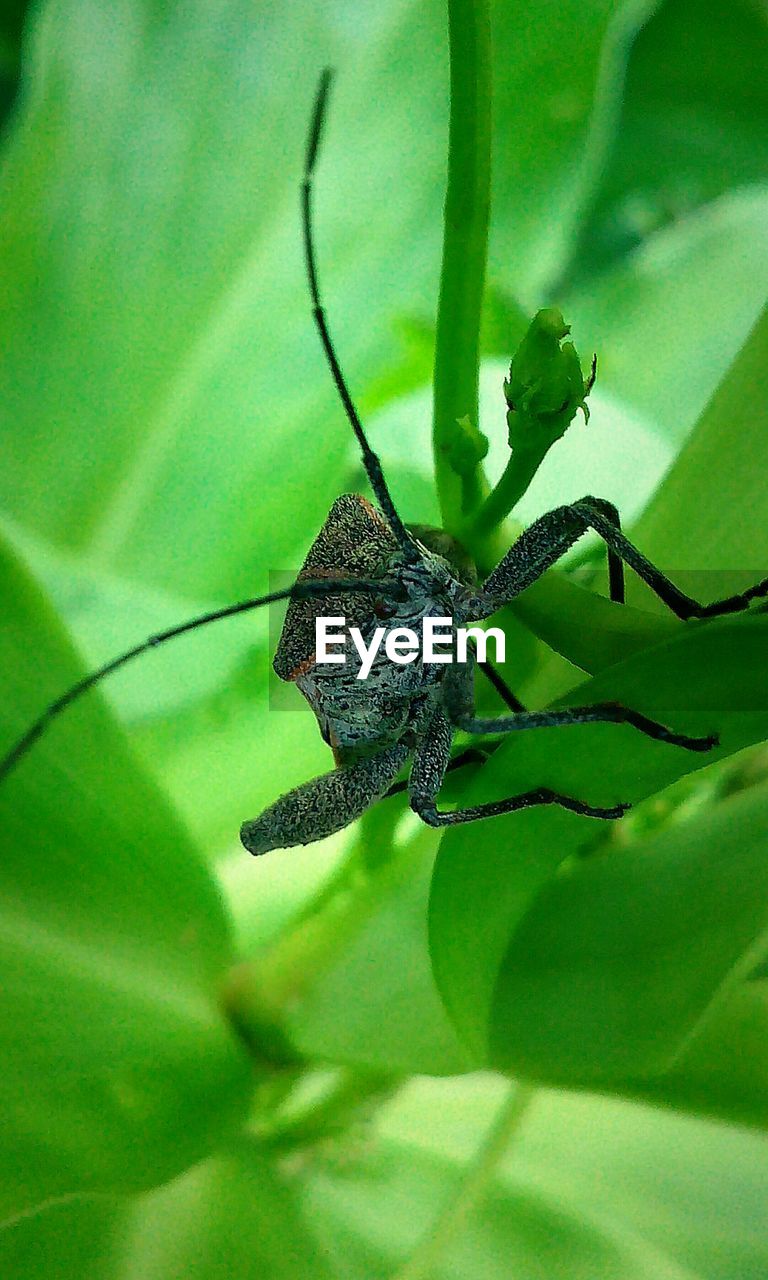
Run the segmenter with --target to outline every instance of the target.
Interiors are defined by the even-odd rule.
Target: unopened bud
[[[546,308],[538,311],[511,362],[509,378],[503,383],[508,409],[509,445],[514,450],[533,450],[543,453],[563,435],[579,409],[583,410],[586,422],[590,416],[586,401],[594,380],[595,362],[586,381],[583,375],[580,360],[572,342],[563,341],[571,331],[557,308]]]
[[[462,476],[470,475],[487,454],[489,447],[488,439],[471,421],[467,414],[463,417],[456,419],[457,430],[452,434],[448,454],[450,465],[455,474]]]

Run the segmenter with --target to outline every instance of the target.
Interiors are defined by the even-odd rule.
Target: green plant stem
[[[268,1119],[263,1129],[257,1133],[260,1143],[280,1152],[302,1149],[342,1132],[357,1122],[370,1119],[373,1112],[391,1098],[402,1085],[402,1077],[389,1074],[341,1069],[337,1079],[326,1095],[295,1115]]]
[[[547,451],[517,449],[512,452],[502,475],[494,488],[466,522],[461,531],[462,539],[470,551],[474,546],[485,541],[510,513],[527,490]]]
[[[491,1179],[530,1106],[536,1090],[528,1086],[516,1084],[501,1107],[465,1176],[456,1194],[444,1207],[427,1236],[422,1240],[404,1266],[397,1271],[394,1280],[426,1280],[436,1274],[438,1266],[448,1248],[463,1230],[469,1217],[481,1201]]]
[[[444,234],[435,349],[433,444],[436,480],[443,524],[448,531],[456,532],[462,521],[481,500],[484,484],[479,466],[467,475],[458,476],[450,466],[449,455],[458,419],[468,416],[472,424],[478,425],[478,385],[480,320],[486,264],[490,201],[491,103],[491,49],[489,0],[448,0],[450,55],[450,111],[448,177],[444,216]]]

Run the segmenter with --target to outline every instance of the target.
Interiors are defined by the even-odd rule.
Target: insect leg
[[[717,736],[696,737],[678,733],[632,709],[617,702],[602,702],[587,706],[570,707],[530,712],[523,709],[509,716],[477,717],[475,710],[472,687],[464,677],[461,668],[455,665],[447,670],[443,683],[444,707],[448,718],[454,727],[468,733],[480,735],[503,734],[537,728],[590,723],[627,723],[652,738],[694,751],[706,751],[717,745]]]
[[[467,714],[455,716],[454,724],[465,732],[481,735],[488,734],[501,734],[538,728],[577,724],[602,723],[629,724],[644,734],[656,740],[697,752],[707,751],[717,745],[718,739],[715,735],[695,737],[675,732],[663,725],[619,703],[601,703],[588,706],[572,707],[534,712],[524,712],[513,715],[493,718],[478,718]]]
[[[445,827],[509,813],[530,807],[554,804],[581,815],[605,819],[618,819],[630,806],[622,804],[607,808],[593,806],[545,788],[538,788],[502,800],[445,812],[437,808],[438,795],[449,761],[453,729],[443,712],[438,710],[416,748],[409,784],[410,805],[426,824],[435,827]]]
[[[609,583],[609,595],[612,602],[625,603],[624,565],[620,555],[608,545],[607,550],[607,556]],[[618,508],[608,500],[602,499],[591,499],[609,522],[620,532],[621,524]]]
[[[507,706],[511,711],[521,712],[526,709],[490,661],[478,662],[478,666]]]
[[[476,663],[509,709],[514,712],[524,712],[526,708],[492,663],[488,660]],[[621,603],[625,601],[624,570],[622,559],[609,548],[608,553],[609,587],[611,600]],[[606,517],[620,530],[620,517],[616,506],[606,500],[594,500],[600,503]]]
[[[627,539],[605,513],[605,504],[600,500],[588,497],[573,504],[557,508],[541,517],[525,530],[486,580],[483,590],[497,608],[514,598],[539,578],[590,528],[600,536],[612,552],[635,571],[671,610],[681,619],[704,618],[738,611],[747,607],[751,600],[768,595],[768,577],[747,590],[705,606],[684,593]]]
[[[768,577],[764,578],[746,590],[704,605],[681,592],[666,575],[636,548],[606,516],[603,501],[589,497],[576,504],[575,508],[584,513],[588,526],[594,529],[607,545],[609,550],[631,567],[673,612],[683,619],[694,618],[706,618],[740,611],[746,608],[752,600],[768,595]]]
[[[337,832],[359,817],[377,800],[383,797],[410,754],[410,748],[404,744],[398,743],[351,765],[321,776],[301,785],[284,795],[264,811],[258,818],[244,823],[240,833],[242,843],[251,854],[260,855],[271,850],[309,844]]]
[[[490,753],[481,748],[473,747],[468,747],[450,759],[446,769],[446,775],[470,764],[481,764],[486,762],[489,758]],[[408,781],[400,781],[392,785],[383,798],[387,799],[408,790]]]

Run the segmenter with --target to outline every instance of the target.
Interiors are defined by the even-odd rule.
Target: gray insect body
[[[341,601],[339,613],[347,622],[346,643],[337,650],[344,661],[338,664],[320,664],[314,661],[314,630],[310,642],[309,631],[317,616],[335,616],[336,601],[332,598],[293,602],[289,607],[273,665],[280,678],[295,682],[315,712],[323,739],[331,746],[337,765],[342,766],[402,740],[413,746],[414,736],[439,701],[447,664],[424,661],[420,652],[411,663],[397,665],[388,660],[383,639],[367,677],[360,681],[361,657],[349,638],[348,626],[357,625],[367,645],[378,628],[388,634],[404,627],[419,632],[424,617],[451,617],[457,626],[464,623],[469,602],[477,596],[473,573],[469,582],[458,576],[459,569],[428,544],[447,550],[457,547],[439,531],[420,526],[417,544],[421,558],[414,563],[404,562],[401,550],[381,514],[361,496],[346,494],[336,500],[299,573],[297,581],[316,579],[327,568],[338,578],[364,572],[401,583],[402,600],[373,600],[368,596]],[[471,564],[465,559],[460,570],[470,579]],[[465,679],[471,679],[473,659],[464,666]],[[327,548],[332,545],[335,564],[327,565]]]

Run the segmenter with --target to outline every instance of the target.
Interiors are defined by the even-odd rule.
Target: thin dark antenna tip
[[[331,68],[325,68],[320,77],[310,127],[302,192],[302,221],[306,267],[314,318],[331,374],[346,414],[359,444],[365,469],[374,494],[407,561],[416,563],[421,557],[419,551],[398,513],[388,487],[378,458],[371,448],[339,363],[330,334],[320,294],[315,256],[312,209],[312,193],[315,163],[317,159],[328,96],[333,74]]]
[[[334,73],[332,68],[326,67],[321,74],[318,84],[309,139],[305,169],[308,177],[313,173],[319,147],[325,116],[327,101]]]
[[[191,619],[149,637],[79,680],[46,707],[37,718],[0,758],[0,786],[26,756],[41,736],[66,708],[97,685],[108,676],[147,652],[175,638],[204,626],[281,601],[321,598],[336,592],[360,592],[399,599],[403,597],[403,585],[395,579],[340,579],[327,578],[314,580],[297,580],[291,587],[222,607]]]

